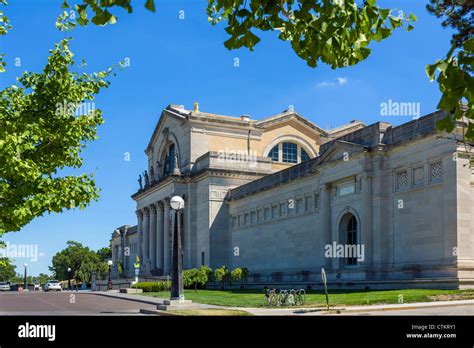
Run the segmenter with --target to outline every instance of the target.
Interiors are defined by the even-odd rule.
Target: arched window
[[[354,215],[353,214],[347,222],[347,226],[346,230],[347,236],[347,244],[350,245],[356,245],[357,243],[357,221]],[[356,265],[357,263],[357,259],[356,255],[352,254],[351,257],[348,257],[347,262],[348,265]]]
[[[292,164],[300,163],[306,161],[307,161],[311,158],[306,150],[300,145],[296,143],[292,142],[282,142],[272,147],[267,156],[275,162],[280,162]]]
[[[166,152],[164,157],[163,172],[163,176],[169,175],[169,174],[173,173],[174,169],[175,146],[173,142],[168,148]]]
[[[304,162],[309,160],[310,158],[306,151],[302,148],[301,149],[301,162]]]
[[[298,161],[298,148],[297,144],[288,142],[283,142],[282,147],[282,161],[286,163],[297,163]]]
[[[270,151],[268,155],[272,160],[273,161],[278,161],[279,159],[279,146],[277,145],[275,145]]]

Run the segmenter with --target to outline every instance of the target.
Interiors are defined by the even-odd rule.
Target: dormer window
[[[282,161],[286,163],[298,163],[298,148],[297,144],[288,142],[284,142],[282,145]]]
[[[273,162],[276,162],[294,164],[300,163],[311,159],[307,152],[303,147],[296,143],[292,142],[281,142],[273,147],[268,153],[268,157],[272,159]]]
[[[279,145],[275,145],[270,151],[268,157],[270,157],[272,160],[273,161],[277,162],[279,159]]]

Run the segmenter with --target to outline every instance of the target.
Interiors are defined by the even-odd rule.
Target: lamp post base
[[[194,306],[191,300],[177,299],[172,299],[170,300],[164,300],[162,304],[158,304],[157,307],[158,310],[172,310],[187,309]]]

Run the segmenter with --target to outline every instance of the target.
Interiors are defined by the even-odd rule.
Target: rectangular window
[[[355,184],[353,183],[349,184],[347,184],[340,187],[339,190],[339,195],[342,196],[349,195],[355,193]]]
[[[303,199],[301,198],[297,198],[296,203],[296,213],[299,214],[303,212]]]
[[[443,170],[442,163],[440,162],[435,162],[437,163],[432,163],[430,166],[430,181],[433,182],[441,181],[443,176]]]
[[[282,145],[282,161],[286,163],[297,163],[298,157],[297,155],[298,151],[297,145],[293,143],[285,142]]]
[[[250,217],[250,221],[251,223],[255,223],[256,221],[256,211],[253,211],[249,214],[251,214]]]
[[[315,193],[314,196],[314,208],[316,211],[319,207],[319,193]]]
[[[407,170],[402,170],[404,171],[397,172],[396,177],[396,184],[397,190],[400,190],[408,187],[408,177]]]
[[[205,266],[205,252],[202,252],[201,255],[201,265],[204,266]]]
[[[265,221],[267,221],[271,219],[270,210],[270,208],[269,207],[265,207],[264,210],[264,217]]]
[[[278,206],[274,205],[276,206],[272,206],[272,210],[271,217],[272,219],[276,219],[278,216]]]

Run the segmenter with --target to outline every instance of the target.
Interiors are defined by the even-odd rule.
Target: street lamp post
[[[113,284],[111,278],[111,271],[113,263],[113,261],[112,260],[108,260],[108,262],[107,262],[109,267],[108,282],[108,290],[112,290],[113,288]]]
[[[70,278],[71,273],[71,269],[69,266],[67,270],[68,272],[68,289],[70,292],[71,288],[71,284],[70,280],[71,276]]]
[[[182,274],[182,259],[181,254],[182,250],[181,241],[181,228],[180,224],[179,211],[184,208],[184,201],[182,197],[178,196],[173,196],[170,201],[170,205],[175,213],[175,220],[173,238],[173,256],[172,275],[172,279],[171,300],[175,300],[184,301],[184,292]]]
[[[27,290],[27,266],[28,266],[25,262],[24,267],[24,290]]]

